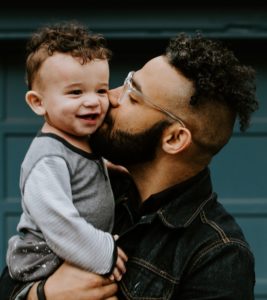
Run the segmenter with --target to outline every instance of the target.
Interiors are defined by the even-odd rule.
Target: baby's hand
[[[126,254],[124,252],[120,247],[117,247],[117,259],[116,264],[112,273],[110,276],[110,279],[113,280],[120,281],[123,275],[126,271],[125,263],[127,262],[128,258]],[[114,236],[114,239],[117,240],[118,238],[118,236]]]
[[[112,171],[116,173],[122,173],[129,174],[129,171],[124,167],[120,165],[113,164],[113,163],[105,159],[104,161],[108,170],[112,172]]]

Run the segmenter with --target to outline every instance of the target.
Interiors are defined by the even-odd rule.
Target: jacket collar
[[[177,185],[177,193],[174,193],[175,189],[171,192],[167,204],[162,206],[157,212],[159,218],[165,226],[172,228],[188,227],[196,217],[207,202],[213,199],[211,178],[210,177],[210,170],[206,168],[194,177],[183,183],[184,189],[179,194],[180,185]],[[167,195],[165,193],[165,198]]]
[[[124,218],[126,212],[132,225],[137,222],[140,224],[145,224],[150,223],[158,217],[164,226],[171,228],[180,228],[187,227],[196,217],[201,209],[207,202],[213,198],[212,191],[212,186],[209,169],[206,168],[195,176],[186,181],[173,186],[161,192],[151,195],[140,207],[141,200],[137,190],[132,180],[121,180],[115,180],[121,184],[116,189],[114,184],[113,187],[113,191],[115,191],[115,199],[117,199],[116,212],[116,224],[120,224],[120,218]]]

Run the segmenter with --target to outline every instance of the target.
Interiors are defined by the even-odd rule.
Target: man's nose
[[[120,98],[122,91],[123,87],[121,86],[116,88],[115,88],[108,91],[108,95],[110,103],[111,106],[113,107],[117,107],[119,106],[119,102],[118,102]]]

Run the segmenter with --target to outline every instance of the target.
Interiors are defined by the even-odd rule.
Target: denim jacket
[[[234,219],[217,200],[217,195],[212,191],[212,187],[209,170],[205,169],[192,180],[185,184],[179,185],[153,196],[143,203],[157,201],[161,204],[158,207],[138,216],[132,204],[134,200],[124,195],[123,200],[118,204],[115,228],[114,232],[120,235],[118,244],[127,254],[129,258],[126,266],[127,271],[120,283],[119,299],[153,300],[160,299],[191,299],[208,299],[247,300],[255,299],[253,291],[255,282],[254,265],[254,258],[240,228]]]
[[[114,233],[119,234],[118,244],[127,254],[129,259],[126,265],[127,271],[119,285],[118,299],[153,300],[163,299],[200,300],[254,300],[253,290],[255,281],[254,266],[254,258],[240,228],[234,219],[217,200],[217,196],[212,190],[209,170],[206,169],[193,178],[150,197],[141,208],[138,204],[138,196],[135,189],[121,181],[119,185],[113,185],[115,197],[120,195],[120,201],[117,205]],[[7,272],[4,272],[1,279],[0,290],[0,299],[24,299],[22,290],[26,284],[12,281]]]

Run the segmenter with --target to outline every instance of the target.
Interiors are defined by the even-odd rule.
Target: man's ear
[[[171,154],[175,154],[180,152],[187,148],[190,144],[192,140],[191,131],[177,123],[176,123],[166,128],[163,135],[162,145],[162,149],[166,152]]]
[[[37,115],[41,116],[45,115],[45,113],[46,111],[44,106],[43,105],[42,97],[41,96],[38,92],[31,90],[27,92],[25,96],[25,99],[27,103],[31,108]]]

